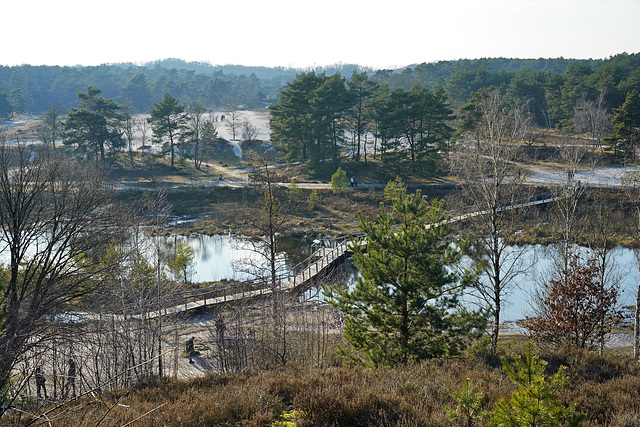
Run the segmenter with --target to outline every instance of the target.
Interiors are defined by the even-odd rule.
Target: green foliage
[[[309,117],[311,113],[311,100],[315,91],[327,77],[323,75],[318,75],[314,72],[300,74],[281,91],[279,102],[269,107],[271,112],[269,126],[272,131],[271,139],[281,159],[288,162],[309,160],[310,152],[313,143],[313,124]]]
[[[527,342],[525,358],[515,359],[513,367],[504,357],[502,361],[503,369],[513,384],[517,386],[518,390],[514,391],[508,402],[503,398],[498,401],[494,410],[491,415],[491,426],[507,427],[544,426],[577,426],[584,416],[576,413],[575,405],[564,406],[559,402],[556,392],[566,384],[566,377],[562,365],[553,377],[547,379],[544,374],[547,363],[533,354],[533,343]]]
[[[613,135],[617,154],[623,157],[634,158],[640,143],[640,93],[635,89],[629,92],[622,106],[613,110],[614,114],[612,121],[613,123]]]
[[[11,116],[12,112],[13,112],[12,107],[6,92],[2,86],[0,86],[0,120],[7,119]]]
[[[331,177],[331,189],[334,194],[341,194],[345,192],[349,185],[346,173],[340,166],[336,171]]]
[[[338,74],[326,78],[314,92],[310,102],[310,111],[307,119],[310,124],[312,136],[309,153],[311,164],[322,164],[328,159],[334,162],[338,160],[344,144],[346,125],[345,116],[351,105],[351,98],[346,86],[345,79]]]
[[[76,147],[76,153],[83,155],[95,156],[96,161],[105,162],[105,151],[109,148],[113,152],[123,147],[124,143],[119,128],[121,117],[119,111],[121,107],[112,100],[103,98],[101,94],[101,90],[93,86],[89,86],[85,92],[79,92],[78,97],[81,101],[79,107],[71,109],[64,123],[62,136],[64,145]]]
[[[307,205],[309,210],[314,210],[320,205],[321,201],[321,197],[317,190],[318,189],[313,189],[310,193],[307,199]]]
[[[181,105],[178,100],[174,98],[167,92],[161,101],[154,104],[150,111],[150,117],[148,120],[152,127],[154,141],[161,142],[165,144],[164,148],[170,152],[171,156],[171,167],[174,167],[176,145],[179,141],[186,129],[187,115],[184,113],[185,107]]]
[[[123,98],[131,100],[132,105],[135,110],[142,112],[150,111],[149,110],[152,104],[152,95],[147,76],[141,72],[132,77],[122,90]]]
[[[192,248],[186,244],[183,240],[179,240],[175,249],[174,256],[169,259],[168,264],[169,270],[177,281],[181,280],[185,283],[189,283],[193,273],[194,257],[194,252]]]
[[[289,184],[286,191],[286,195],[288,199],[295,203],[301,202],[302,198],[302,192],[301,190],[297,184],[294,179],[292,179]]]
[[[360,214],[359,228],[367,237],[352,243],[353,259],[361,274],[353,289],[330,288],[326,290],[330,304],[340,309],[345,315],[344,335],[352,350],[343,348],[341,353],[358,363],[374,366],[402,364],[430,358],[457,355],[487,322],[481,313],[466,310],[459,302],[459,295],[474,278],[470,271],[451,269],[462,258],[462,251],[445,228],[446,216],[441,201],[433,200],[430,204],[419,191],[409,196],[400,180],[390,183],[386,190],[392,205],[392,213],[386,212],[383,207],[375,223]]]
[[[482,411],[482,405],[484,401],[484,395],[480,392],[472,392],[471,387],[472,380],[467,377],[464,381],[462,390],[452,393],[452,396],[456,402],[456,405],[454,409],[447,409],[447,413],[449,414],[451,420],[457,422],[457,424],[463,427],[471,427],[475,426],[477,421],[482,419],[487,416],[486,412]]]
[[[436,174],[441,164],[442,154],[448,150],[448,142],[453,134],[453,130],[448,124],[454,117],[453,112],[448,103],[447,96],[441,87],[434,90],[429,89],[419,85],[415,85],[408,91],[397,89],[391,93],[380,110],[378,121],[381,138],[384,142],[382,149],[382,159],[386,167],[399,171],[409,168],[412,172],[427,176]]]

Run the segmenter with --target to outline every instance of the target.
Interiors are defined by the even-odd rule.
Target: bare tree
[[[458,144],[458,149],[452,157],[452,165],[462,180],[462,197],[460,201],[464,206],[470,206],[473,211],[481,213],[470,220],[472,239],[472,256],[485,273],[486,280],[481,279],[476,288],[480,297],[488,306],[493,316],[490,353],[495,353],[500,326],[500,315],[505,297],[514,278],[528,268],[523,262],[524,248],[511,247],[509,240],[519,225],[517,219],[525,208],[515,209],[508,208],[527,201],[528,187],[524,184],[523,173],[515,162],[516,152],[530,125],[527,104],[523,102],[512,105],[496,90],[486,92],[476,98],[473,114],[475,120],[464,132],[465,140]]]
[[[280,259],[280,241],[279,236],[285,229],[289,216],[285,200],[284,189],[276,184],[275,170],[269,167],[267,161],[263,158],[254,169],[252,176],[257,192],[257,201],[255,206],[247,212],[245,220],[251,231],[252,236],[251,243],[253,252],[259,255],[260,261],[250,263],[251,274],[265,283],[271,290],[271,313],[272,323],[271,328],[273,340],[270,347],[277,363],[286,363],[289,356],[286,337],[286,316],[283,309],[286,297],[281,290],[281,283],[284,266]]]
[[[578,100],[574,112],[573,123],[575,132],[585,132],[588,136],[586,139],[586,145],[591,141],[592,146],[600,148],[601,153],[603,153],[602,140],[610,125],[610,116],[604,107],[605,90],[601,90],[597,99],[593,101],[587,100],[585,96]]]
[[[200,102],[194,101],[188,105],[186,109],[188,120],[187,124],[188,130],[187,138],[189,143],[191,154],[194,160],[194,165],[196,169],[200,169],[201,163],[202,161],[200,155],[202,151],[202,138],[203,126],[205,122],[204,114],[207,112],[206,107]]]
[[[140,133],[140,138],[142,147],[145,147],[148,139],[150,130],[151,130],[151,126],[146,116],[141,115],[137,115],[136,118],[137,126],[136,126]]]
[[[121,122],[122,130],[125,142],[127,146],[128,151],[131,165],[133,166],[133,145],[137,128],[139,122],[136,118],[136,112],[131,105],[131,100],[126,100],[121,107]]]
[[[218,139],[218,135],[217,131],[216,126],[213,120],[209,119],[204,122],[202,127],[201,134],[201,140],[200,149],[197,153],[197,161],[194,155],[194,160],[197,164],[197,168],[201,166],[203,159],[209,152],[210,154],[210,149]]]
[[[11,372],[20,356],[38,346],[47,336],[47,329],[56,314],[65,310],[65,304],[91,290],[90,281],[100,266],[93,261],[92,254],[109,238],[108,221],[110,214],[108,193],[99,173],[74,163],[55,152],[34,146],[0,144],[0,242],[9,259],[2,291],[3,302],[1,312],[3,319],[3,333],[0,337],[0,389],[7,390],[12,381]]]
[[[252,141],[256,139],[258,132],[257,128],[249,119],[244,119],[241,123],[241,133],[243,141]]]
[[[578,207],[587,186],[593,177],[594,165],[587,160],[588,151],[585,147],[576,144],[569,138],[563,138],[557,148],[559,153],[559,160],[562,166],[559,182],[553,190],[556,200],[553,211],[556,215],[562,235],[558,250],[558,257],[555,268],[557,273],[569,271],[569,256],[574,237],[575,229],[578,218]],[[578,173],[581,179],[577,178]]]
[[[240,105],[236,101],[232,101],[229,105],[227,114],[225,117],[225,125],[232,134],[232,140],[236,140],[236,135],[241,125],[242,113],[240,110]]]
[[[60,137],[60,133],[62,129],[62,115],[63,117],[62,109],[59,105],[55,105],[46,109],[43,115],[42,124],[38,127],[38,132],[42,140],[45,145],[51,145],[52,148],[55,148],[55,143]]]

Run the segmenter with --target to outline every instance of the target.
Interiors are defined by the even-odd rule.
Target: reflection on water
[[[533,315],[531,306],[537,290],[543,283],[548,281],[552,278],[553,262],[555,250],[553,245],[546,246],[540,245],[532,245],[525,248],[522,266],[530,266],[527,271],[516,276],[503,305],[501,316],[502,322],[514,321]],[[639,276],[635,258],[632,250],[618,246],[612,252],[611,260],[612,270],[609,277],[612,282],[618,282],[621,292],[619,302],[623,305],[634,305]],[[579,248],[580,254],[587,254],[588,250],[584,248]]]
[[[227,278],[241,280],[253,278],[236,268],[237,263],[245,259],[261,260],[260,256],[250,250],[250,245],[245,239],[223,235],[207,236],[172,237],[167,239],[167,245],[173,247],[178,239],[184,239],[194,251],[195,259],[194,282],[217,281]],[[553,246],[532,245],[525,248],[522,266],[529,266],[526,272],[519,274],[510,288],[510,293],[505,297],[501,317],[503,321],[514,321],[532,314],[531,303],[537,289],[540,285],[551,278],[554,251]],[[621,291],[620,302],[624,305],[634,305],[636,289],[640,278],[633,251],[627,248],[617,247],[613,252],[611,259],[614,264],[613,278],[618,281]],[[281,240],[280,246],[283,251],[280,255],[280,260],[287,268],[291,269],[310,255],[312,242],[308,239],[289,239]],[[352,270],[347,272],[346,279],[353,281],[358,272],[350,261],[346,266]],[[580,248],[582,254],[588,251],[584,248]],[[471,302],[471,298],[467,296],[466,301]]]
[[[199,235],[191,236],[172,236],[167,238],[165,242],[167,249],[175,247],[176,243],[181,240],[193,249],[195,262],[193,282],[202,282],[217,281],[225,279],[245,280],[254,278],[239,265],[250,263],[264,264],[265,260],[261,255],[253,251],[253,247],[247,239],[226,235],[215,235],[211,236]],[[299,239],[283,238],[278,243],[282,252],[279,255],[279,263],[287,269],[291,269],[311,254],[311,241],[306,238]]]

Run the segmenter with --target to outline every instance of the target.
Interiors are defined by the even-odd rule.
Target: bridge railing
[[[160,310],[183,305],[187,308],[190,302],[202,301],[205,306],[208,300],[220,299],[224,302],[233,299],[244,298],[248,295],[263,295],[271,293],[271,289],[266,281],[262,279],[256,279],[240,282],[236,282],[223,285],[218,285],[173,293],[162,297]],[[316,274],[334,262],[338,257],[342,256],[354,240],[366,237],[362,232],[357,234],[341,236],[331,240],[331,247],[321,247],[304,260],[286,272],[278,275],[278,283],[287,284],[290,289],[296,288],[309,280]],[[527,203],[533,203],[552,199],[553,195],[549,192],[535,194],[531,197],[523,197],[513,201],[513,206],[523,205]],[[470,213],[477,212],[470,206],[456,212],[458,216]],[[131,309],[135,312],[134,306],[130,306],[125,309]],[[154,302],[150,301],[149,307],[153,306]]]
[[[348,249],[353,240],[365,237],[364,233],[359,233],[352,235],[340,236],[331,240],[333,247],[323,247],[314,252],[312,255],[297,265],[293,270],[294,274],[290,279],[291,287],[295,288],[311,279],[316,274],[334,262],[338,258],[342,256]]]

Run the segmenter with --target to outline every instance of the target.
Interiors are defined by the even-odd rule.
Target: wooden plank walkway
[[[348,255],[348,247],[351,242],[345,238],[340,244],[333,248],[319,248],[309,259],[316,259],[296,275],[289,278],[281,285],[280,290],[289,292],[302,287],[322,274],[336,262]],[[206,297],[196,301],[186,302],[189,296],[185,297],[184,303],[147,313],[148,318],[155,318],[159,316],[170,315],[195,309],[263,296],[269,296],[272,292],[271,288],[261,288],[253,290],[240,292],[232,294],[208,298]],[[557,196],[517,204],[503,208],[503,210],[508,210],[554,202],[562,198]],[[446,221],[452,223],[466,220],[489,213],[489,210],[460,214]],[[432,226],[428,223],[427,227]]]
[[[303,286],[315,278],[347,253],[348,245],[346,241],[334,248],[319,248],[309,259],[316,258],[318,259],[309,265],[302,271],[285,282],[281,284],[280,289],[283,291],[289,292]],[[190,310],[259,297],[271,295],[272,289],[268,287],[226,295],[214,297],[204,298],[194,301],[181,303],[173,306],[153,311],[147,313],[147,318],[152,319],[162,316],[176,314]],[[185,299],[189,299],[188,295]]]

